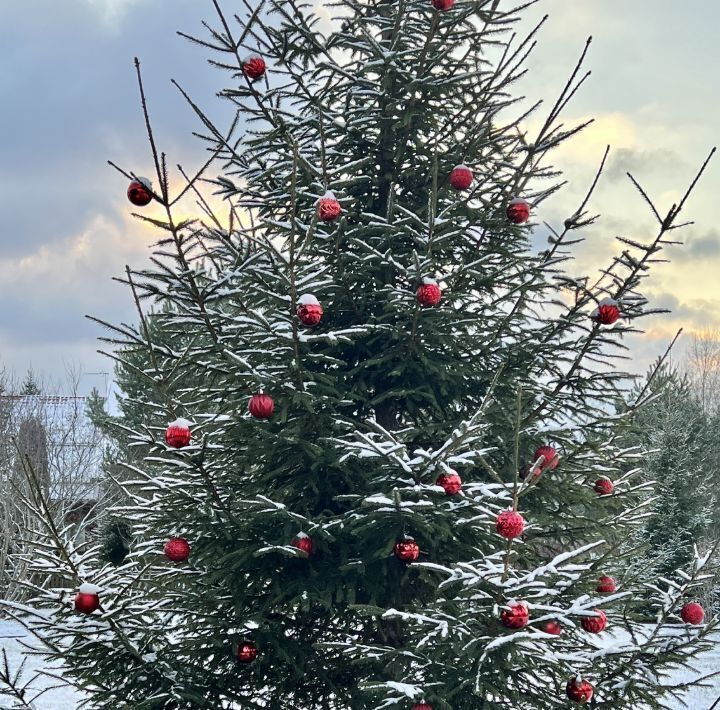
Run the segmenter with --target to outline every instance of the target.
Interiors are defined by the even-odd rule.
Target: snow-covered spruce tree
[[[645,458],[645,475],[653,481],[651,511],[641,534],[648,544],[647,556],[657,574],[665,574],[692,561],[694,547],[700,543],[706,546],[713,543],[709,537],[717,501],[714,479],[720,442],[715,419],[704,410],[694,394],[691,381],[674,367],[663,365],[648,372],[645,386],[655,397],[635,415],[626,443],[631,446],[639,446],[648,452]]]
[[[132,503],[115,513],[132,522],[131,553],[120,566],[100,563],[97,549],[82,554],[64,544],[62,530],[49,522],[34,568],[54,575],[54,586],[37,587],[33,606],[14,608],[68,667],[68,678],[88,691],[94,708],[460,709],[565,707],[570,700],[607,708],[663,707],[663,672],[710,643],[692,592],[706,575],[707,556],[664,580],[629,576],[625,541],[645,517],[642,451],[621,446],[618,425],[644,405],[646,392],[631,401],[624,415],[611,415],[617,397],[629,397],[632,380],[618,368],[624,338],[651,309],[638,289],[671,234],[688,197],[661,214],[642,192],[657,220],[657,234],[648,243],[621,238],[621,253],[594,279],[572,275],[571,248],[594,219],[583,202],[538,254],[530,249],[527,219],[557,187],[558,175],[543,162],[552,148],[576,132],[557,123],[561,111],[583,80],[579,65],[533,137],[522,130],[528,114],[509,93],[535,38],[512,34],[526,4],[416,0],[348,1],[333,7],[339,18],[325,29],[311,6],[289,0],[270,0],[233,19],[213,0],[217,26],[199,42],[230,75],[225,98],[237,107],[238,119],[228,131],[219,130],[194,103],[213,161],[195,176],[171,182],[147,120],[156,175],[154,192],[128,168],[129,197],[161,232],[151,265],[126,275],[140,314],[139,327],[111,326],[118,359],[145,384],[132,390],[145,415],[134,422],[131,443],[147,453],[122,484]],[[173,206],[193,190],[205,217],[178,223]],[[200,194],[206,186],[225,197],[230,218],[218,214]],[[651,584],[656,616],[649,620],[637,612]]]

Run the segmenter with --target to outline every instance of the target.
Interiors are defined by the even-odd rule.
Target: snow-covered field
[[[31,706],[36,710],[76,710],[79,706],[81,696],[69,687],[50,689],[35,700]],[[0,648],[5,649],[11,668],[17,668],[23,659],[23,648],[19,642],[27,636],[22,627],[16,623],[7,621],[0,621]],[[712,688],[696,687],[687,695],[686,706],[677,705],[678,710],[685,707],[691,710],[709,710],[716,708],[720,709],[720,678],[717,678]],[[717,648],[700,656],[695,663],[701,676],[720,670],[720,638]],[[31,680],[42,665],[40,659],[31,656],[26,659],[24,676],[26,680]],[[52,678],[38,676],[30,685],[36,691],[57,685],[58,681]],[[11,698],[0,696],[0,708],[18,708]],[[673,684],[689,680],[681,671],[672,678]],[[26,700],[31,700],[36,693],[30,693]]]

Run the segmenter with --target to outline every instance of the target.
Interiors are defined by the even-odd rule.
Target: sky
[[[111,280],[122,273],[126,264],[141,268],[149,256],[149,234],[132,220],[125,196],[126,181],[105,163],[109,158],[135,174],[148,174],[150,163],[132,63],[134,55],[140,57],[156,133],[171,162],[191,168],[202,160],[201,146],[189,134],[198,126],[195,117],[169,81],[174,77],[222,125],[227,108],[214,98],[226,78],[207,64],[203,51],[176,35],[175,29],[194,34],[212,13],[210,0],[0,0],[0,214],[3,232],[0,272],[4,300],[0,312],[0,364],[21,373],[29,368],[59,379],[68,365],[91,373],[111,370],[111,362],[97,353],[100,327],[83,317],[89,313],[111,322],[136,320],[127,289]],[[527,12],[526,28],[549,13],[519,90],[533,99],[552,99],[561,88],[589,34],[594,37],[586,65],[594,74],[564,114],[567,125],[595,116],[594,126],[557,152],[553,162],[564,171],[569,186],[545,204],[537,218],[556,224],[573,211],[608,143],[614,150],[593,206],[604,218],[590,231],[576,263],[577,273],[594,271],[609,259],[617,233],[644,240],[653,235],[653,220],[624,175],[629,169],[667,211],[717,140],[720,97],[717,75],[710,70],[720,57],[716,33],[720,10],[712,0],[678,3],[674,0],[542,0]],[[671,249],[672,263],[660,266],[645,288],[655,305],[672,308],[672,316],[648,320],[648,334],[633,343],[634,366],[641,369],[663,348],[681,325],[689,331],[719,324],[720,286],[720,235],[712,217],[720,182],[720,159],[715,160],[686,211],[697,223],[685,232],[686,245]],[[84,387],[105,382],[89,375]]]

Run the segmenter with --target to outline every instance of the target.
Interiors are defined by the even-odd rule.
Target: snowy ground
[[[34,701],[32,707],[36,710],[77,710],[81,697],[77,692],[67,687],[50,689]],[[13,622],[0,621],[0,647],[6,651],[11,669],[18,667],[23,657],[23,649],[20,642],[26,635],[22,627]],[[711,688],[696,687],[687,696],[685,707],[691,710],[709,710],[716,707],[720,709],[720,702],[715,706],[716,701],[720,698],[720,676]],[[720,670],[720,642],[717,648],[700,656],[695,663],[701,676]],[[38,691],[59,684],[55,679],[39,676],[30,684],[36,693],[29,693],[28,700],[32,699]],[[31,681],[41,666],[41,660],[35,657],[28,657],[25,666],[24,678]],[[0,696],[0,708],[18,708],[11,698]],[[672,683],[679,683],[689,679],[679,672],[672,679]],[[678,705],[676,709],[680,710],[684,706]]]

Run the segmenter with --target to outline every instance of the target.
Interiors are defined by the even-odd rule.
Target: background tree
[[[706,411],[696,396],[692,382],[674,366],[664,364],[659,371],[652,370],[645,379],[653,399],[635,416],[633,433],[628,441],[647,451],[644,467],[647,476],[653,483],[653,501],[643,535],[648,543],[648,555],[656,574],[666,575],[692,561],[694,545],[711,546],[717,500],[717,462],[720,455],[720,438],[717,420]]]

